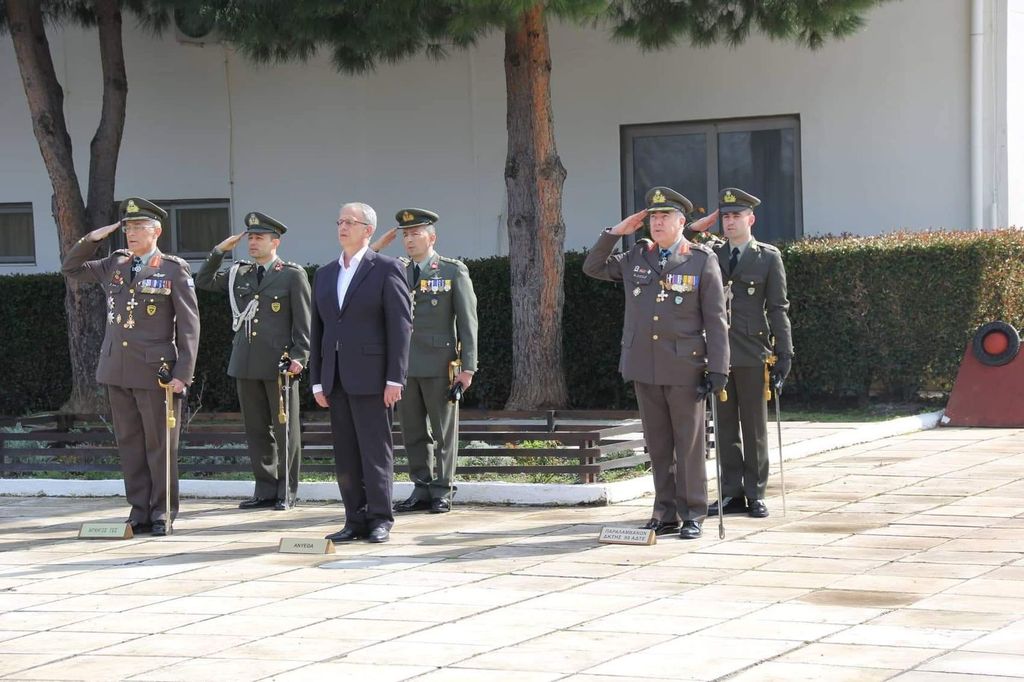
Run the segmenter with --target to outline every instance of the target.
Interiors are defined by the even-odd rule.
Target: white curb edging
[[[653,493],[652,477],[644,476],[619,482],[592,484],[538,484],[491,482],[463,482],[458,484],[458,501],[468,503],[562,506],[608,504],[636,499]],[[806,440],[783,447],[783,460],[797,459],[845,447],[938,427],[943,411],[928,413],[867,424],[835,434]],[[84,497],[124,496],[123,480],[0,479],[0,495],[25,496]],[[179,481],[181,497],[208,498],[245,498],[252,494],[254,484],[250,481],[184,480]],[[299,484],[299,500],[341,501],[337,484],[325,482],[308,482]],[[394,499],[402,499],[410,494],[412,486],[407,482],[395,482]],[[715,478],[715,461],[709,460],[706,467],[709,481]],[[776,448],[771,448],[770,459],[775,463],[778,457]]]

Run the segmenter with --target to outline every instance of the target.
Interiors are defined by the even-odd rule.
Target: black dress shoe
[[[421,499],[414,494],[405,500],[393,505],[393,511],[401,513],[404,512],[410,512],[424,510],[428,510],[432,508],[430,499]]]
[[[390,533],[388,528],[384,526],[378,526],[369,531],[368,540],[371,543],[384,543],[389,541],[390,537]]]
[[[157,520],[152,523],[151,534],[153,536],[165,536],[172,533],[171,528],[167,526],[164,520]]]
[[[723,504],[724,512],[726,515],[733,514],[748,513],[745,496],[738,497],[723,497]],[[717,500],[708,507],[708,516],[719,516]]]
[[[446,498],[436,498],[431,501],[430,508],[431,513],[446,513],[451,511],[451,502]]]
[[[764,500],[750,500],[748,513],[750,517],[759,518],[764,518],[769,516],[769,512]]]
[[[346,526],[334,533],[325,536],[325,538],[334,542],[344,542],[353,541],[365,537],[365,533],[353,528]]]
[[[152,524],[131,520],[124,522],[131,527],[133,536],[147,534],[152,531]]]
[[[278,501],[273,498],[262,498],[252,497],[241,502],[238,506],[239,509],[246,509],[269,508],[274,507]]]
[[[293,508],[295,505],[294,499],[289,499],[287,502],[283,499],[277,499],[274,505],[274,509],[278,511],[282,511]]]
[[[642,529],[649,530],[654,530],[656,535],[661,535],[676,532],[680,525],[676,522],[664,522],[652,519],[640,528]]]
[[[683,522],[682,526],[679,531],[679,535],[681,539],[698,539],[702,534],[701,522],[694,520],[688,520]]]

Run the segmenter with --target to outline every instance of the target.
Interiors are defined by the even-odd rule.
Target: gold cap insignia
[[[255,213],[250,213],[247,219],[247,225],[252,226],[259,225],[259,220]]]
[[[406,223],[412,222],[415,218],[414,217],[410,212],[407,211],[402,214],[402,221]]]
[[[737,200],[736,196],[730,191],[727,191],[722,198],[723,203],[735,203]]]
[[[651,204],[658,204],[665,203],[666,199],[663,193],[659,190],[657,190],[651,199]]]
[[[126,206],[126,213],[135,213],[139,212],[139,208],[133,200],[129,200]]]

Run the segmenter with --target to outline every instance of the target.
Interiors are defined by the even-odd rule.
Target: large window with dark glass
[[[0,204],[0,263],[25,264],[35,263],[33,210],[31,203],[21,203],[11,204]]]
[[[754,231],[756,238],[770,243],[795,239],[803,235],[801,197],[799,118],[794,116],[681,123],[628,125],[621,127],[622,213],[628,215],[642,208],[644,195],[650,187],[661,185],[672,187],[691,199],[697,208],[693,217],[698,217],[717,208],[717,191],[723,187],[739,187],[761,198],[763,203],[756,212],[758,218]]]

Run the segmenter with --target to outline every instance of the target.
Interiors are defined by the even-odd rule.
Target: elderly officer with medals
[[[756,197],[738,188],[725,188],[719,194],[719,210],[726,240],[714,246],[725,285],[730,324],[731,369],[727,389],[729,400],[719,404],[719,444],[722,460],[723,510],[725,514],[747,514],[758,519],[770,514],[764,500],[769,472],[767,421],[767,402],[773,386],[781,386],[790,371],[793,349],[785,269],[778,248],[753,239],[754,209],[762,202]],[[717,501],[709,510],[709,515],[718,516]],[[710,223],[698,227],[709,228]]]
[[[388,245],[400,230],[408,258],[402,258],[413,299],[413,329],[409,357],[408,385],[398,408],[405,448],[414,489],[407,499],[394,505],[394,512],[429,511],[442,514],[450,511],[456,488],[453,483],[457,460],[458,419],[457,400],[448,400],[454,383],[468,390],[477,367],[477,301],[468,270],[461,261],[441,256],[435,252],[437,214],[427,210],[408,207],[395,214],[398,224],[371,247],[376,251]]]
[[[250,211],[245,218],[246,231],[227,238],[215,247],[195,277],[196,284],[202,289],[228,293],[233,317],[234,340],[227,375],[235,378],[255,481],[254,495],[238,505],[242,509],[269,508],[284,510],[293,505],[298,485],[301,449],[298,381],[286,382],[288,395],[285,407],[280,376],[281,361],[288,362],[287,373],[297,376],[308,361],[310,346],[310,287],[307,275],[301,266],[279,259],[277,250],[288,227],[264,213]],[[220,269],[224,256],[237,245],[243,235],[247,236],[250,261],[237,261],[227,269]]]
[[[729,362],[729,351],[724,298],[720,271],[710,248],[691,243],[682,236],[687,214],[693,209],[690,200],[668,187],[655,187],[646,194],[647,207],[603,232],[584,262],[583,271],[591,277],[625,284],[625,312],[620,369],[624,379],[634,383],[654,479],[655,497],[652,518],[643,528],[662,534],[677,531],[682,539],[700,538],[708,502],[705,457],[703,388],[708,381],[717,394],[726,384]],[[619,239],[640,229],[649,215],[652,240],[640,240],[625,252],[612,253]]]
[[[156,536],[167,535],[178,512],[177,447],[181,420],[171,425],[167,417],[168,407],[178,411],[182,397],[193,376],[200,330],[197,302],[188,262],[160,251],[156,245],[168,213],[143,198],[128,198],[120,204],[121,222],[92,230],[69,250],[62,265],[62,273],[71,281],[100,283],[106,296],[107,322],[96,373],[97,383],[106,384],[130,514],[128,521],[135,535],[148,532]],[[128,248],[116,250],[104,259],[88,260],[100,247],[101,242],[120,227],[124,231]],[[169,393],[159,384],[157,374],[162,368],[170,373]],[[167,406],[165,395],[172,394],[177,405]]]

